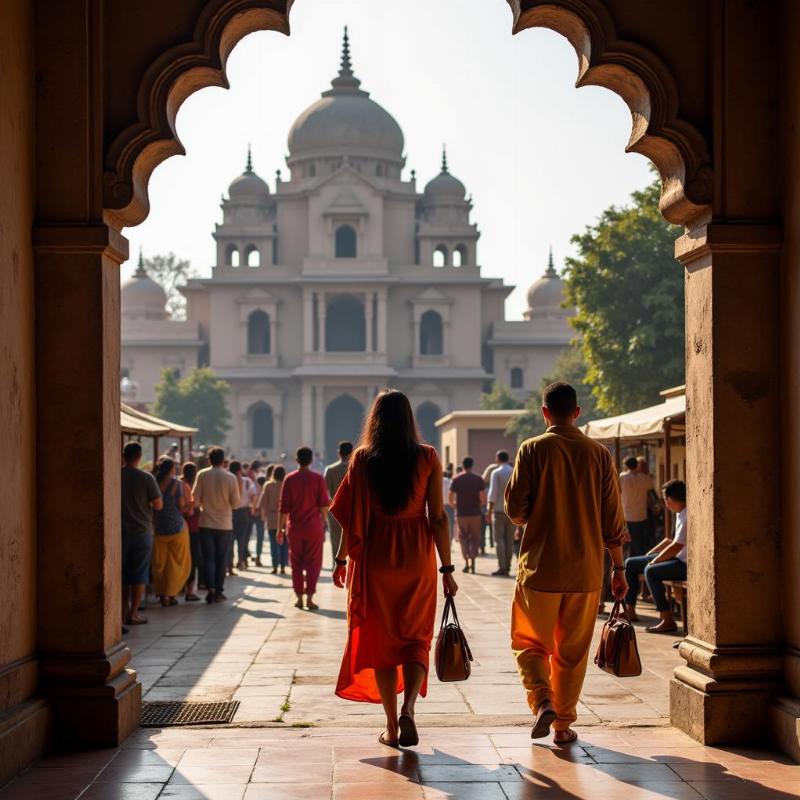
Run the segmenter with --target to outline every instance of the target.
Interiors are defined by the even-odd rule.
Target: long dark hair
[[[365,423],[359,445],[367,460],[367,473],[371,487],[376,494],[384,513],[393,514],[403,509],[409,502],[412,492],[420,449],[420,440],[410,403],[406,395],[396,389],[387,389],[377,395]]]
[[[155,477],[159,485],[163,483],[175,466],[175,463],[170,457],[162,456],[157,463]]]

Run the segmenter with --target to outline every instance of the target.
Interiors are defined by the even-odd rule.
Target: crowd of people
[[[163,607],[176,605],[180,596],[188,603],[202,600],[197,591],[204,591],[207,604],[225,602],[225,579],[250,566],[265,567],[264,546],[268,541],[272,575],[285,575],[290,567],[297,608],[318,609],[314,599],[322,565],[325,528],[329,531],[334,554],[338,549],[342,529],[327,509],[345,475],[353,446],[349,441],[339,443],[339,460],[324,469],[324,476],[311,469],[319,466],[319,456],[304,446],[296,452],[296,469],[288,473],[283,463],[269,464],[226,459],[224,450],[216,446],[199,452],[196,459],[180,463],[176,445],[159,458],[151,470],[141,469],[143,452],[140,442],[131,441],[123,449],[121,498],[123,597],[123,625],[142,625],[148,621],[142,614],[149,585]],[[253,530],[256,544],[251,552]]]

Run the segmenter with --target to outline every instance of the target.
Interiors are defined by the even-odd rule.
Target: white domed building
[[[394,386],[408,393],[425,439],[437,444],[436,420],[454,409],[477,408],[481,392],[497,380],[512,385],[521,393],[535,389],[571,336],[566,311],[560,307],[561,284],[552,267],[531,289],[525,321],[505,322],[504,301],[513,288],[500,279],[482,277],[477,257],[478,228],[470,219],[472,205],[464,184],[450,173],[444,152],[441,170],[419,193],[414,172],[405,178],[404,134],[395,119],[364,91],[352,70],[346,33],[340,71],[328,90],[296,119],[288,135],[288,180],[277,174],[274,191],[254,171],[249,152],[245,172],[233,180],[222,202],[222,223],[215,226],[217,257],[210,278],[192,279],[185,289],[188,322],[170,322],[145,313],[144,292],[123,295],[123,364],[146,402],[152,398],[154,382],[136,369],[142,347],[129,338],[132,313],[138,326],[191,325],[205,344],[197,356],[231,384],[232,427],[227,444],[238,456],[275,458],[305,443],[332,460],[339,439],[356,439],[365,410],[380,387]],[[150,359],[175,359],[175,350],[149,348]]]

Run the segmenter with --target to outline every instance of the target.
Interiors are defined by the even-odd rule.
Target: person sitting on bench
[[[635,609],[640,576],[643,572],[661,619],[658,624],[646,629],[652,633],[674,633],[678,629],[667,599],[663,580],[686,580],[687,572],[687,542],[686,491],[685,482],[678,480],[669,480],[663,487],[663,495],[666,507],[675,515],[675,529],[673,538],[666,537],[645,555],[629,557],[625,562],[625,570],[629,589],[625,599],[629,621],[639,621]]]

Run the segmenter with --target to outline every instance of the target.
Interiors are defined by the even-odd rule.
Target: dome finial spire
[[[352,68],[351,64],[349,42],[348,28],[346,24],[344,28],[342,50],[341,65],[340,76],[344,73],[352,74]]]
[[[140,245],[139,252],[138,265],[134,275],[137,277],[148,277],[144,267],[143,250]]]
[[[554,266],[553,251],[552,245],[550,245],[547,269],[545,273],[546,277],[557,277],[557,273]]]
[[[446,144],[443,143],[442,148],[441,173],[448,173],[448,168],[446,148]]]
[[[252,144],[248,143],[247,152],[246,166],[245,173],[248,174],[252,174],[253,172],[252,156],[251,145]]]
[[[350,47],[348,27],[344,26],[340,67],[338,74],[332,81],[333,90],[330,90],[335,93],[359,93],[360,82],[353,73],[350,52]],[[323,93],[324,97],[328,93]]]

